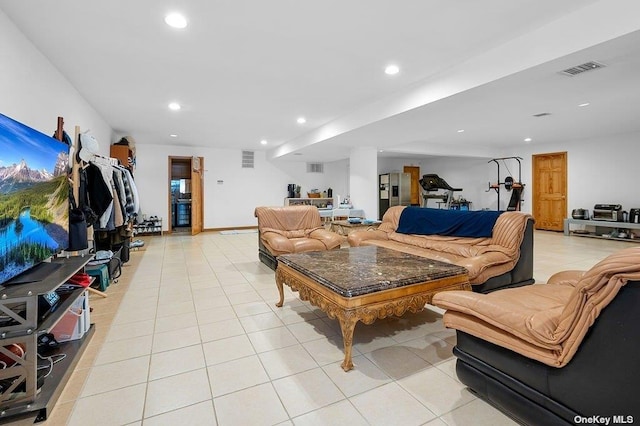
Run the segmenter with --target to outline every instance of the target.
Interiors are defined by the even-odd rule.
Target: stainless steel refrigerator
[[[381,219],[390,206],[403,205],[407,206],[411,204],[411,175],[408,173],[389,173],[379,175],[379,219]]]

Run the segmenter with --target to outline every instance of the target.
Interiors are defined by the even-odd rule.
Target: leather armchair
[[[456,370],[459,380],[485,399],[524,424],[567,425],[576,423],[578,418],[597,416],[640,419],[640,407],[637,403],[637,396],[640,391],[640,365],[636,356],[640,348],[640,247],[631,247],[612,254],[587,271],[563,271],[552,276],[546,284],[500,290],[486,295],[468,292],[442,292],[433,297],[433,304],[446,310],[443,319],[445,326],[456,330],[457,340],[454,352],[457,358]]]
[[[277,268],[277,256],[284,254],[335,249],[340,247],[343,237],[324,229],[318,209],[314,206],[286,206],[282,207],[256,207],[254,214],[258,220],[259,242],[259,259],[273,270]]]

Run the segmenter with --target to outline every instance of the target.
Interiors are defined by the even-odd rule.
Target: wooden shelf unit
[[[132,172],[133,170],[133,166],[131,162],[135,162],[135,157],[132,151],[129,146],[125,145],[110,145],[110,157],[119,160],[120,164],[128,169]]]

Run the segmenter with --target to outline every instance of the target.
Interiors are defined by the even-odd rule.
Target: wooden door
[[[411,194],[410,201],[411,205],[421,206],[421,188],[419,183],[420,177],[420,166],[404,166],[403,173],[410,173],[411,177]]]
[[[533,180],[533,214],[535,218],[535,228],[545,230],[562,231],[564,220],[567,216],[567,152],[557,152],[559,153],[537,154],[532,156]]]
[[[204,161],[203,157],[193,157],[191,171],[191,191],[192,196],[191,215],[191,234],[195,235],[203,231],[203,179]]]

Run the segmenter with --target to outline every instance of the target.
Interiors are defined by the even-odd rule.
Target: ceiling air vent
[[[595,61],[591,61],[586,63],[566,69],[559,73],[569,76],[574,76],[585,72],[594,70],[605,67],[606,65]]]
[[[254,168],[254,151],[242,151],[242,168]]]
[[[324,170],[323,163],[307,163],[307,173],[323,173]]]
[[[541,112],[543,113],[534,114],[533,117],[539,118],[551,115],[551,113],[547,112]]]

